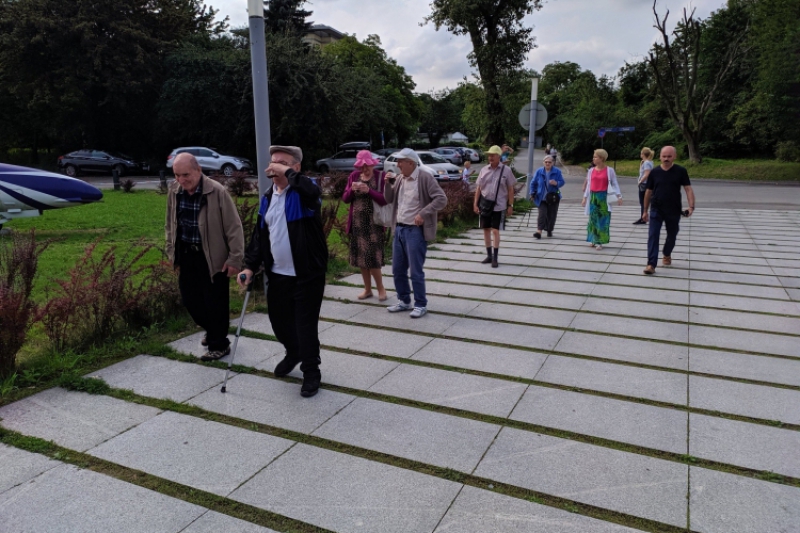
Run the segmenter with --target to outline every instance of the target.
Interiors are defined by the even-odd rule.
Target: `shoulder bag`
[[[495,200],[489,200],[481,193],[478,204],[480,215],[484,217],[488,217],[492,216],[496,204],[496,200],[502,180],[502,169],[503,167],[499,165],[498,168],[501,171],[498,177],[498,182],[495,196]]]
[[[383,206],[379,205],[375,200],[372,200],[373,204],[373,224],[385,227],[392,227],[393,209],[393,204],[389,203]],[[380,175],[378,181],[378,190],[381,191],[382,189],[383,175]]]

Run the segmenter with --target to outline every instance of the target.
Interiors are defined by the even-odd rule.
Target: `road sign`
[[[603,138],[605,135],[606,131],[604,128],[600,128],[598,131],[598,136],[599,138]]]
[[[546,124],[548,116],[547,111],[541,103],[537,103],[536,118],[536,131],[540,130]],[[530,128],[530,120],[531,104],[527,103],[521,110],[518,116],[519,122],[522,128],[526,129],[526,130]]]
[[[635,131],[635,127],[612,127],[610,128],[601,128],[598,132],[598,136],[602,138],[605,133],[618,133]]]

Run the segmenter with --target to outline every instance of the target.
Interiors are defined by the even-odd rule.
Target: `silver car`
[[[330,157],[318,160],[316,163],[318,170],[323,173],[333,171],[353,171],[356,160],[356,156],[359,150],[351,149],[344,149]],[[384,157],[371,151],[372,157],[380,161],[376,168],[379,169],[384,169]]]
[[[416,151],[420,158],[422,164],[421,167],[432,175],[439,181],[458,181],[461,176],[461,172],[458,167],[448,162],[438,154],[427,151]],[[384,164],[384,170],[398,173],[397,158],[398,153],[394,153],[387,158]]]
[[[174,150],[168,156],[166,165],[167,169],[171,169],[175,158],[178,154],[186,152],[190,153],[195,156],[203,171],[209,173],[220,172],[229,178],[235,171],[251,171],[253,166],[248,159],[220,154],[210,148],[202,147],[182,147]]]

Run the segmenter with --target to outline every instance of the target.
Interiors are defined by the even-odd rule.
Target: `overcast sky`
[[[547,63],[572,61],[596,74],[613,76],[626,61],[641,60],[657,37],[657,32],[653,26],[652,0],[545,0],[543,8],[525,18],[525,25],[534,27],[533,33],[537,47],[529,55],[523,66],[541,71]],[[469,38],[453,36],[444,29],[437,31],[432,24],[419,25],[430,12],[430,0],[389,1],[385,0],[311,0],[305,7],[314,13],[310,18],[314,23],[327,25],[362,40],[370,34],[379,34],[385,50],[414,78],[418,93],[454,87],[466,76],[471,78],[473,71],[466,58],[471,49]],[[659,0],[659,12],[670,8],[670,21],[675,23],[685,6],[696,7],[698,17],[705,18],[713,11],[724,5],[724,0]],[[205,0],[219,11],[219,17],[229,16],[231,27],[248,25],[247,0]]]

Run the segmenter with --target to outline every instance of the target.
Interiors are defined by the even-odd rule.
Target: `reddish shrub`
[[[473,209],[474,201],[474,191],[470,191],[470,185],[460,180],[457,182],[449,182],[441,183],[441,186],[447,197],[448,201],[447,206],[439,212],[439,218],[445,226],[451,225],[456,218],[460,218],[464,220],[476,216]]]
[[[52,241],[36,242],[35,231],[31,230],[29,234],[21,234],[13,232],[8,236],[0,238],[0,378],[11,375],[15,371],[16,355],[24,343],[31,323],[36,319],[37,306],[30,298],[37,270],[39,257]]]

